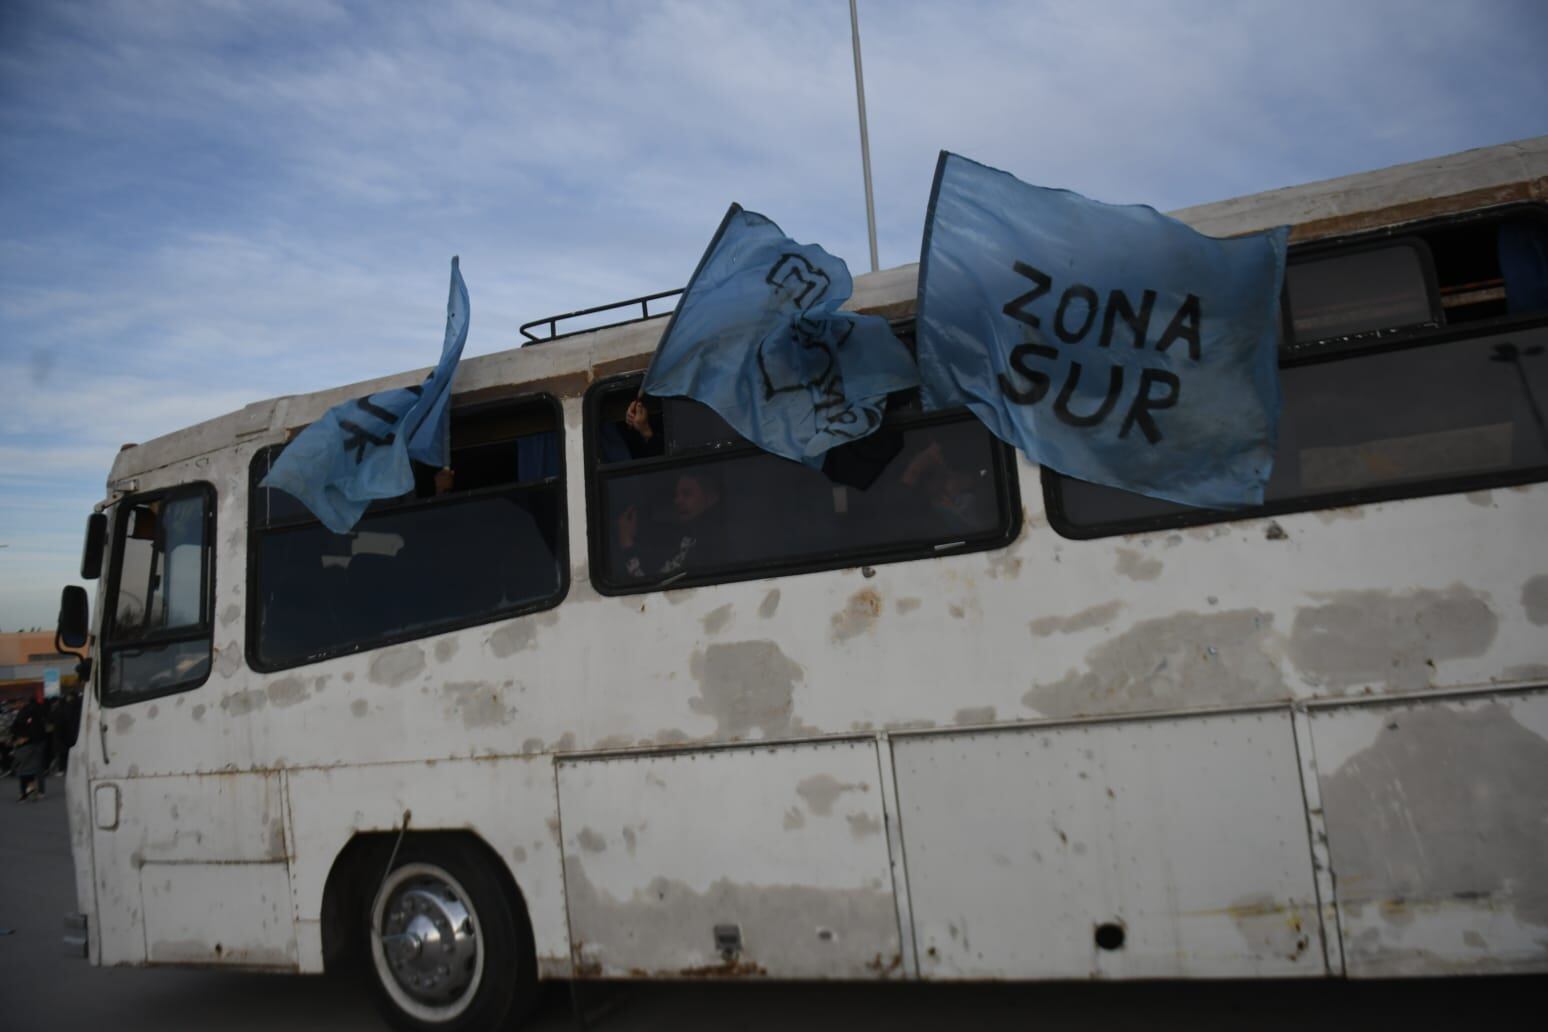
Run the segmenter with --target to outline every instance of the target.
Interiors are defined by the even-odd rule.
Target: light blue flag
[[[819,469],[829,448],[866,436],[881,425],[887,394],[917,386],[920,378],[908,351],[882,318],[839,311],[854,289],[847,265],[818,246],[795,244],[771,220],[733,204],[696,269],[652,360],[641,390],[656,396],[688,396],[712,408],[743,437],[770,452]]]
[[[334,406],[287,445],[260,485],[285,491],[299,500],[335,534],[351,532],[371,500],[400,496],[415,486],[410,459],[441,468],[449,463],[449,389],[467,337],[470,310],[468,293],[460,272],[458,257],[453,257],[443,350],[439,363],[422,385],[384,391]]]
[[[1147,206],[1110,206],[1067,191],[1030,186],[1005,173],[943,151],[938,164],[925,229],[919,280],[917,347],[926,409],[966,405],[997,435],[1037,462],[1074,477],[1199,507],[1230,508],[1261,504],[1272,466],[1280,406],[1277,360],[1278,306],[1284,271],[1287,227],[1230,239],[1209,238]]]

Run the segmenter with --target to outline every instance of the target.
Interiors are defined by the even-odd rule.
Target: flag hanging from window
[[[770,452],[819,468],[828,449],[870,435],[881,424],[887,394],[918,386],[918,372],[907,349],[883,319],[839,310],[854,289],[847,265],[818,246],[797,244],[767,218],[733,204],[700,262],[658,346],[641,389],[652,396],[688,396],[710,407],[746,439]]]
[[[415,486],[410,459],[441,468],[449,463],[449,426],[450,386],[466,340],[470,316],[469,296],[460,272],[458,257],[453,257],[445,334],[440,361],[421,385],[384,391],[337,405],[308,427],[286,446],[260,485],[283,490],[298,499],[334,533],[349,533],[372,500],[400,496]]]
[[[1230,240],[1207,237],[1148,206],[1110,206],[1064,190],[1039,188],[958,155],[942,152],[932,190],[922,249],[916,336],[925,408],[968,407],[997,435],[1037,462],[1073,477],[1200,507],[1231,508],[1261,504],[1272,466],[1280,406],[1277,360],[1278,312],[1288,234],[1286,226]]]

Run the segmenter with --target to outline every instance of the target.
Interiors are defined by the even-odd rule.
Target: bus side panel
[[[897,737],[892,741],[903,839],[922,977],[944,979],[1190,978],[1319,976],[1326,974],[1305,809],[1291,719],[1283,710],[1247,714]]]
[[[901,975],[902,961],[875,741],[868,740],[567,760],[558,765],[567,891],[578,975],[643,978],[768,976],[809,979],[876,979]]]
[[[145,932],[149,964],[207,964],[294,969],[297,958],[286,863],[282,861],[265,863],[145,863],[140,869],[141,895],[145,908]]]
[[[296,960],[286,872],[286,843],[279,774],[224,773],[161,777],[133,777],[95,780],[90,784],[102,964],[185,963],[291,968]]]
[[[97,730],[99,715],[94,691],[87,685],[84,691],[78,736],[66,772],[65,781],[72,860],[75,876],[77,911],[86,917],[87,955],[93,964],[101,963],[100,935],[93,849],[94,822],[90,786],[99,751]]]
[[[1527,694],[1331,709],[1313,714],[1312,730],[1349,975],[1361,977],[1548,971],[1548,692],[1538,690]]]
[[[287,778],[294,839],[291,878],[302,971],[317,972],[323,968],[320,921],[325,883],[335,860],[355,833],[398,832],[408,812],[409,832],[468,831],[482,839],[503,861],[524,898],[532,928],[540,973],[546,976],[564,975],[568,969],[568,937],[565,923],[557,810],[552,757],[462,759],[289,771]]]

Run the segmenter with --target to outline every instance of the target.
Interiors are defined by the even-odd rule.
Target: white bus
[[[1185,508],[1080,482],[1030,465],[964,413],[923,414],[914,398],[895,398],[884,431],[813,471],[754,450],[694,403],[653,400],[648,437],[624,420],[664,319],[590,330],[462,362],[454,387],[452,489],[429,475],[409,496],[374,504],[353,534],[332,535],[286,496],[256,486],[284,443],[336,402],[420,380],[424,371],[271,401],[121,451],[88,536],[87,577],[101,569],[87,704],[68,786],[79,905],[74,941],[93,964],[226,966],[306,973],[356,963],[397,1025],[413,1029],[493,1028],[517,1020],[543,978],[908,980],[1365,977],[1548,971],[1548,207],[1548,137],[1186,210],[1177,216],[1215,236],[1293,224],[1282,347],[1285,416],[1266,505],[1231,514]],[[911,332],[915,267],[859,277],[854,305]],[[65,639],[85,639],[84,592],[71,588],[61,609]]]

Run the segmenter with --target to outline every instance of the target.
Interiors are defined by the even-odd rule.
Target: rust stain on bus
[[[684,968],[675,973],[682,978],[724,978],[747,977],[767,977],[768,973],[766,969],[752,961],[729,960],[719,964]]]
[[[865,966],[869,970],[883,978],[889,977],[899,970],[902,964],[902,957],[900,953],[894,953],[885,961],[881,953],[877,953]]]
[[[502,400],[543,393],[562,398],[580,397],[593,380],[585,370],[514,384],[503,384],[457,393],[454,398],[456,406],[460,406]]]
[[[841,642],[847,640],[870,629],[880,616],[883,606],[881,596],[873,589],[865,588],[852,595],[843,609],[834,614],[831,619],[833,640]]]
[[[1548,198],[1548,177],[1486,188],[1440,197],[1433,197],[1382,208],[1303,222],[1292,229],[1290,240],[1292,244],[1339,236],[1488,207]]]
[[[612,376],[645,371],[653,352],[595,363],[592,367],[592,374],[595,379],[599,380]]]

